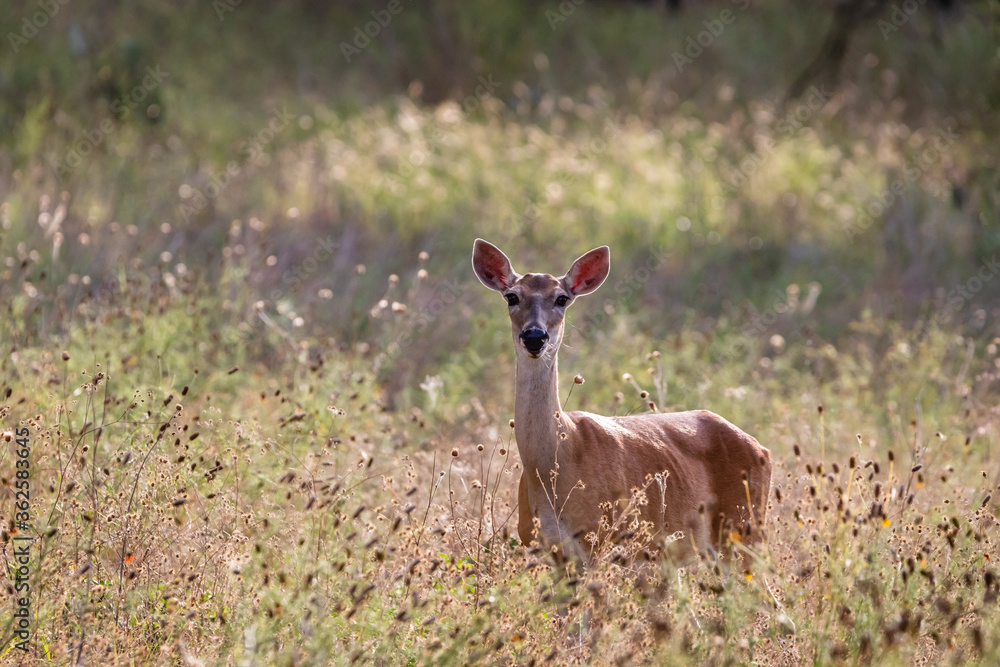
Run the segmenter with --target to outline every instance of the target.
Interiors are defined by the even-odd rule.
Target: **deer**
[[[582,563],[595,556],[598,541],[606,541],[626,531],[615,529],[612,514],[629,506],[638,511],[659,545],[682,561],[724,553],[722,548],[734,542],[745,567],[750,567],[750,547],[763,537],[772,471],[771,452],[750,435],[711,411],[659,412],[607,417],[582,411],[563,411],[560,401],[557,356],[563,339],[566,313],[575,300],[598,289],[610,274],[610,249],[603,245],[584,254],[560,277],[544,273],[518,274],[502,250],[482,239],[475,240],[472,261],[475,273],[484,286],[501,293],[507,305],[516,357],[514,435],[522,466],[518,490],[518,534],[523,545],[546,544],[556,553]]]

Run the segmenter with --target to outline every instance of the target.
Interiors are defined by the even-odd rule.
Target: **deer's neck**
[[[550,359],[535,359],[519,354],[517,358],[515,408],[515,435],[525,472],[533,482],[537,482],[539,474],[544,484],[548,484],[548,476],[555,463],[557,445],[560,431],[565,431],[566,416],[562,411],[559,400],[557,359],[555,355]]]

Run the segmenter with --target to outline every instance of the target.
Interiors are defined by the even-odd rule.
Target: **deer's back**
[[[575,430],[570,459],[574,467],[588,468],[594,481],[604,494],[613,497],[627,496],[634,487],[645,487],[651,504],[665,506],[665,519],[673,529],[692,520],[691,512],[708,511],[713,516],[712,529],[717,533],[719,512],[735,519],[747,519],[747,489],[742,482],[746,474],[754,506],[765,499],[770,485],[770,453],[751,436],[716,414],[705,410],[620,417],[605,417],[583,412],[568,413]],[[667,480],[648,483],[649,476],[666,471]]]

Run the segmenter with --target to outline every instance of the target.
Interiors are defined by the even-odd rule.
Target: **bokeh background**
[[[368,546],[355,583],[384,576],[385,606],[359,636],[342,613],[359,596],[320,559],[329,606],[345,625],[307,641],[272,606],[304,608],[261,583],[277,553],[304,577],[327,535],[313,523],[316,487],[291,480],[382,456],[407,469],[428,506],[422,522],[403,522],[415,536],[441,522],[433,547],[449,563],[476,562],[475,614],[454,622],[476,628],[481,599],[510,572],[480,570],[462,521],[508,536],[507,526],[457,501],[513,504],[514,467],[483,492],[484,471],[453,462],[458,497],[433,496],[450,449],[501,442],[512,463],[513,357],[503,301],[476,282],[469,260],[476,236],[502,247],[518,270],[560,273],[592,246],[610,245],[613,271],[606,286],[574,307],[561,360],[566,374],[584,374],[569,407],[619,414],[646,410],[640,387],[663,409],[711,408],[754,434],[781,460],[797,466],[800,450],[883,462],[895,446],[896,472],[924,463],[927,443],[945,439],[932,458],[962,478],[971,513],[994,482],[1000,322],[1000,4],[984,0],[452,1],[333,2],[18,0],[0,6],[0,331],[4,428],[27,419],[38,434],[39,572],[49,572],[53,605],[39,607],[38,634],[63,662],[73,653],[186,657],[256,651],[242,634],[266,607],[277,655],[325,660],[335,646],[392,664],[440,657],[463,637],[378,647],[396,576],[408,562]],[[870,626],[783,640],[799,658],[930,655],[925,627],[899,655],[907,624],[877,642],[899,610],[890,605],[870,617]],[[216,624],[197,634],[168,596],[158,609],[159,627],[138,620],[163,583],[196,568],[197,554],[238,566],[176,584]],[[682,608],[668,638],[698,660],[753,657],[736,641],[719,644]],[[384,474],[371,498],[326,486],[333,507],[390,505]],[[802,593],[803,607],[788,614],[804,628],[826,598]],[[995,656],[996,640],[962,634],[968,655]],[[564,645],[553,636],[508,658],[542,657]],[[159,450],[196,432],[198,457]],[[200,542],[188,522],[210,519],[219,543]],[[164,520],[172,532],[142,554],[134,542],[150,540]],[[827,558],[808,544],[787,562]],[[142,473],[161,456],[159,488]],[[96,633],[113,616],[121,637]],[[416,536],[404,549],[429,560]],[[661,641],[655,613],[643,625]],[[0,466],[14,468],[12,448]]]

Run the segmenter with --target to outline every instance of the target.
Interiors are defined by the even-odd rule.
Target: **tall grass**
[[[386,396],[371,368],[386,338],[348,343],[275,322],[241,333],[242,322],[194,282],[169,286],[128,270],[121,290],[77,308],[87,317],[68,333],[19,346],[3,360],[4,424],[28,426],[33,444],[32,504],[36,516],[34,655],[65,663],[81,659],[111,664],[168,660],[419,663],[571,661],[872,661],[882,664],[952,656],[989,663],[997,657],[994,485],[996,342],[984,348],[934,329],[918,339],[897,325],[876,334],[894,342],[880,355],[860,322],[856,339],[839,349],[794,338],[747,364],[713,364],[713,349],[731,340],[725,328],[651,340],[618,324],[614,343],[590,338],[575,341],[568,367],[596,380],[574,388],[573,405],[613,414],[642,409],[637,389],[660,387],[670,408],[711,407],[750,430],[777,455],[767,534],[749,579],[709,561],[695,567],[621,560],[613,550],[584,571],[562,570],[546,554],[520,547],[511,524],[519,466],[509,426],[512,361],[499,349],[489,361],[496,386],[456,375],[482,365],[476,345],[456,350],[437,378],[425,378],[407,410],[386,411]],[[404,298],[378,318],[404,318],[414,302]],[[236,281],[228,300],[249,300],[247,284]],[[440,316],[456,327],[465,314],[457,308]],[[659,356],[627,354],[662,342]],[[626,370],[635,384],[614,379]]]
[[[99,25],[69,5],[1,71],[0,165],[0,500],[5,555],[14,545],[15,426],[29,428],[32,451],[32,660],[62,664],[244,664],[686,663],[997,662],[996,507],[997,281],[987,280],[996,243],[995,155],[985,148],[996,129],[987,82],[996,65],[995,32],[979,4],[935,46],[862,33],[844,64],[848,83],[810,108],[808,99],[782,103],[783,88],[825,17],[819,10],[768,2],[742,15],[688,72],[677,73],[670,55],[725,3],[669,17],[585,3],[554,32],[540,6],[409,9],[386,39],[348,68],[336,44],[362,16],[347,7],[239,8],[223,18],[143,6]],[[521,547],[513,529],[519,462],[511,431],[514,368],[504,310],[471,275],[468,254],[477,235],[509,248],[519,270],[565,271],[563,262],[600,243],[612,246],[614,270],[607,284],[570,313],[562,366],[588,380],[573,390],[570,407],[614,415],[642,412],[647,392],[663,410],[711,408],[756,436],[776,458],[766,537],[749,578],[715,562],[636,561],[637,544],[609,545],[587,569],[557,566],[546,551]],[[169,74],[130,115],[115,114],[110,106],[160,63]],[[56,167],[105,119],[113,124],[81,162],[62,174]],[[898,182],[892,205],[859,228],[858,216]],[[67,37],[77,24],[94,47],[76,56]],[[200,55],[212,39],[226,45],[226,57]],[[499,27],[488,38],[474,27],[487,14]],[[16,23],[27,9],[19,2],[0,11]],[[9,642],[0,651],[5,663],[23,657]],[[933,15],[919,15],[908,30],[932,25]],[[499,82],[477,95],[481,74]],[[14,589],[5,584],[0,599],[13,607]],[[290,34],[269,51],[260,40]]]

